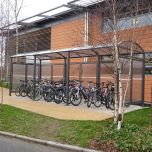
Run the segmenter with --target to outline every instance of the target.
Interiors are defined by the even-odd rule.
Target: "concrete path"
[[[92,149],[89,149],[76,146],[66,144],[62,144],[57,142],[50,141],[38,139],[25,136],[15,134],[6,132],[0,131],[0,152],[100,152]]]
[[[105,107],[95,108],[93,105],[92,108],[87,108],[87,106],[85,104],[75,107],[71,105],[67,106],[64,104],[59,104],[51,103],[53,102],[48,103],[42,100],[43,101],[32,101],[32,100],[28,98],[18,97],[14,95],[16,94],[12,94],[12,96],[8,96],[8,89],[4,89],[4,101],[3,103],[26,110],[30,111],[44,115],[60,119],[73,120],[102,120],[107,119],[111,117],[113,117],[113,111],[109,110],[108,111]],[[134,106],[136,107],[128,108],[127,111],[130,111],[135,110],[141,108]]]
[[[42,145],[29,142],[17,139],[4,136],[1,136],[0,134],[0,152],[67,152],[67,150],[63,150],[55,147],[46,146]]]

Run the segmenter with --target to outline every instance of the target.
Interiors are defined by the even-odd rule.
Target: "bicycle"
[[[88,81],[89,93],[89,99],[87,103],[87,106],[90,107],[91,107],[91,103],[92,104],[96,107],[100,107],[102,105],[102,101],[100,97],[101,93],[100,95],[100,89],[99,84],[95,84],[94,82],[90,81]]]
[[[82,99],[84,99],[84,103],[88,102],[89,98],[89,89],[86,88],[82,86],[82,81],[77,80],[76,82],[75,80],[75,86],[76,87],[72,88],[70,95],[70,103],[75,106],[78,106],[82,101]]]

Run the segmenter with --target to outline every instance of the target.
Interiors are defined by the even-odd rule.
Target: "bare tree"
[[[6,32],[6,28],[4,27],[8,26],[9,22],[8,24],[8,11],[9,13],[8,5],[8,1],[1,0],[0,3],[0,9],[1,7],[0,11],[1,9],[0,14],[0,31],[1,29],[0,35],[1,33],[0,38],[0,84],[3,85],[4,73],[5,56],[5,35],[4,33]],[[3,87],[1,87],[1,103],[3,103]]]
[[[94,37],[92,31],[89,33],[89,38],[92,42],[92,45],[96,45],[96,43],[101,44],[111,44],[112,48],[107,49],[107,51],[111,56],[111,58],[114,66],[114,68],[110,70],[113,71],[113,74],[115,86],[115,103],[114,122],[118,125],[117,127],[118,131],[121,127],[123,120],[124,116],[124,112],[125,102],[130,82],[131,78],[131,76],[133,57],[134,44],[136,40],[136,30],[138,26],[138,21],[139,5],[141,2],[141,0],[107,0],[100,2],[102,1],[98,0],[95,2],[99,2],[95,7],[94,9],[89,10],[92,17],[90,18],[89,19],[89,24],[93,24],[95,31],[94,31],[96,35]],[[119,44],[123,41],[131,41],[129,48],[130,51],[128,55],[128,73],[126,74],[127,78],[126,82],[126,86],[125,87],[122,81],[123,73],[123,69],[125,62],[125,58],[123,62],[121,57],[122,53],[119,48]],[[124,33],[123,32],[126,28],[130,28],[130,34],[129,36],[125,38],[123,37]],[[147,0],[146,2],[149,6],[150,2]],[[127,22],[129,25],[130,23],[129,27],[126,27]],[[101,30],[100,27],[104,28],[106,29]],[[129,23],[128,22],[128,17],[129,19]],[[110,66],[109,69],[111,68]]]
[[[136,36],[135,33],[138,26],[138,19],[139,7],[140,1],[138,0],[131,1],[129,0],[123,0],[125,1],[119,0],[106,0],[105,3],[105,8],[107,9],[104,9],[105,16],[103,16],[107,18],[107,25],[109,29],[108,34],[106,33],[102,34],[102,35],[106,40],[109,39],[113,46],[110,52],[112,56],[113,60],[114,68],[114,72],[115,78],[114,76],[115,84],[115,109],[114,122],[118,124],[117,129],[119,130],[121,127],[123,121],[124,115],[124,111],[126,96],[130,81],[131,77],[132,65],[131,67],[133,60],[133,56],[134,44],[136,40]],[[121,35],[125,34],[120,30],[125,29],[125,21],[126,23],[128,19],[129,16],[130,20],[130,21],[132,25],[130,25],[132,30],[130,32],[130,37],[126,37],[125,41],[126,40],[130,40],[131,42],[129,50],[130,50],[129,57],[129,64],[126,85],[126,87],[122,88],[123,84],[122,79],[122,71],[123,73],[122,65],[121,52],[119,48],[119,42],[120,44],[124,40]],[[124,23],[121,23],[121,18],[123,18],[124,22]]]
[[[23,0],[10,0],[10,6],[13,12],[15,22],[16,36],[16,54],[18,54],[18,47],[19,43],[18,30],[18,26],[19,14],[22,8],[23,4]]]
[[[5,48],[6,38],[8,38],[9,34],[9,28],[11,23],[15,21],[14,26],[15,24],[16,30],[16,36],[17,34],[16,41],[16,53],[18,53],[18,28],[17,21],[18,23],[18,18],[23,2],[23,0],[20,2],[17,0],[1,0],[0,3],[0,31],[1,29],[0,35],[1,33],[0,42],[0,74],[0,84],[3,85],[4,73],[4,66],[9,66],[4,64],[8,64],[8,62],[4,60],[6,60],[5,56],[7,52],[5,52]],[[3,103],[3,87],[1,87],[1,103]]]

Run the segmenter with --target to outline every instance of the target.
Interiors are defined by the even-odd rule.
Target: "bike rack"
[[[92,57],[96,57],[96,84],[100,84],[101,68],[102,58],[105,56],[111,56],[111,54],[109,54],[109,48],[112,49],[112,44],[108,44],[106,45],[88,46],[68,49],[58,50],[54,50],[42,51],[30,53],[16,54],[18,55],[11,56],[10,75],[10,83],[9,94],[11,97],[13,82],[13,71],[14,71],[13,67],[14,63],[16,63],[13,59],[21,57],[25,57],[25,61],[27,56],[33,56],[33,63],[32,61],[33,67],[33,84],[35,88],[35,84],[37,72],[36,66],[39,65],[38,72],[38,78],[41,79],[42,77],[42,61],[45,60],[52,61],[50,60],[63,59],[64,61],[64,68],[63,77],[66,84],[67,89],[66,94],[66,105],[69,105],[69,87],[68,89],[69,84],[70,64],[70,60],[71,58]],[[139,50],[140,51],[137,50],[133,53],[138,54],[140,54],[144,57],[140,58],[142,61],[142,95],[141,99],[143,105],[144,103],[144,87],[145,67],[145,57],[144,50],[141,48],[139,44],[135,43],[134,44]],[[132,103],[133,99],[132,95],[133,89],[132,87],[133,83],[133,69],[131,72],[130,91],[130,103]],[[128,52],[128,46],[124,46],[126,44],[130,45],[130,42],[124,41],[119,44],[119,48],[123,50],[124,52],[125,48]],[[23,63],[25,66],[25,81],[27,80],[28,72],[28,67],[27,63]],[[51,81],[53,78],[53,64],[51,64]],[[129,55],[130,54],[126,52],[121,54],[125,56]],[[80,79],[82,74],[82,73],[80,71],[79,76]],[[82,63],[79,68],[82,69]],[[39,63],[37,63],[37,58],[39,61]],[[107,52],[105,52],[105,49],[107,49]],[[34,92],[34,97],[35,95],[35,90]],[[132,66],[133,68],[133,64],[132,62]],[[137,59],[132,59],[135,60]]]

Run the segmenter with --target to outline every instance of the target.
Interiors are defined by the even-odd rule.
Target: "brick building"
[[[20,21],[19,24],[22,25],[19,29],[19,40],[18,53],[39,52],[39,51],[52,50],[69,49],[78,47],[91,46],[95,46],[103,44],[110,44],[111,37],[108,16],[106,11],[104,1],[102,1],[97,4],[93,4],[81,5],[77,2],[71,3],[62,6],[37,15],[27,19]],[[151,86],[152,88],[152,69],[151,65],[152,43],[152,4],[150,0],[139,0],[138,7],[138,23],[136,29],[132,29],[134,28],[130,21],[134,18],[129,14],[125,16],[129,11],[128,6],[124,7],[118,20],[119,30],[119,38],[121,42],[126,41],[132,40],[132,33],[135,32],[135,41],[142,47],[145,52],[146,60],[147,62],[145,66],[146,68],[145,80],[144,81],[145,89],[144,98],[145,102],[150,102],[152,97]],[[80,78],[86,80],[91,80],[95,81],[95,66],[96,58],[92,57],[85,57],[81,58],[71,59],[70,77],[71,79],[75,78],[76,79]],[[53,68],[49,68],[44,65],[43,72],[49,77],[50,73],[47,73],[49,70],[54,72],[50,75],[54,79],[61,79],[63,74],[63,60],[50,60],[50,62],[53,66]],[[142,92],[141,93],[142,88],[137,90],[137,87],[141,87],[141,70],[137,68],[141,63],[137,63],[135,69],[134,67],[135,73],[133,80],[133,98],[140,99]],[[6,53],[8,61],[10,56],[15,55],[16,51],[16,37],[15,30],[11,30],[10,35],[7,39],[6,44]],[[112,82],[112,74],[105,65],[102,65],[101,72],[102,73],[101,78],[102,81],[111,80]],[[34,18],[39,16],[39,19],[34,21],[29,21]],[[127,78],[124,76],[123,78],[125,83]],[[19,76],[21,70],[17,70]],[[22,69],[23,68],[18,66],[17,69]],[[125,0],[126,4],[128,0]],[[26,58],[26,62],[28,61]]]

